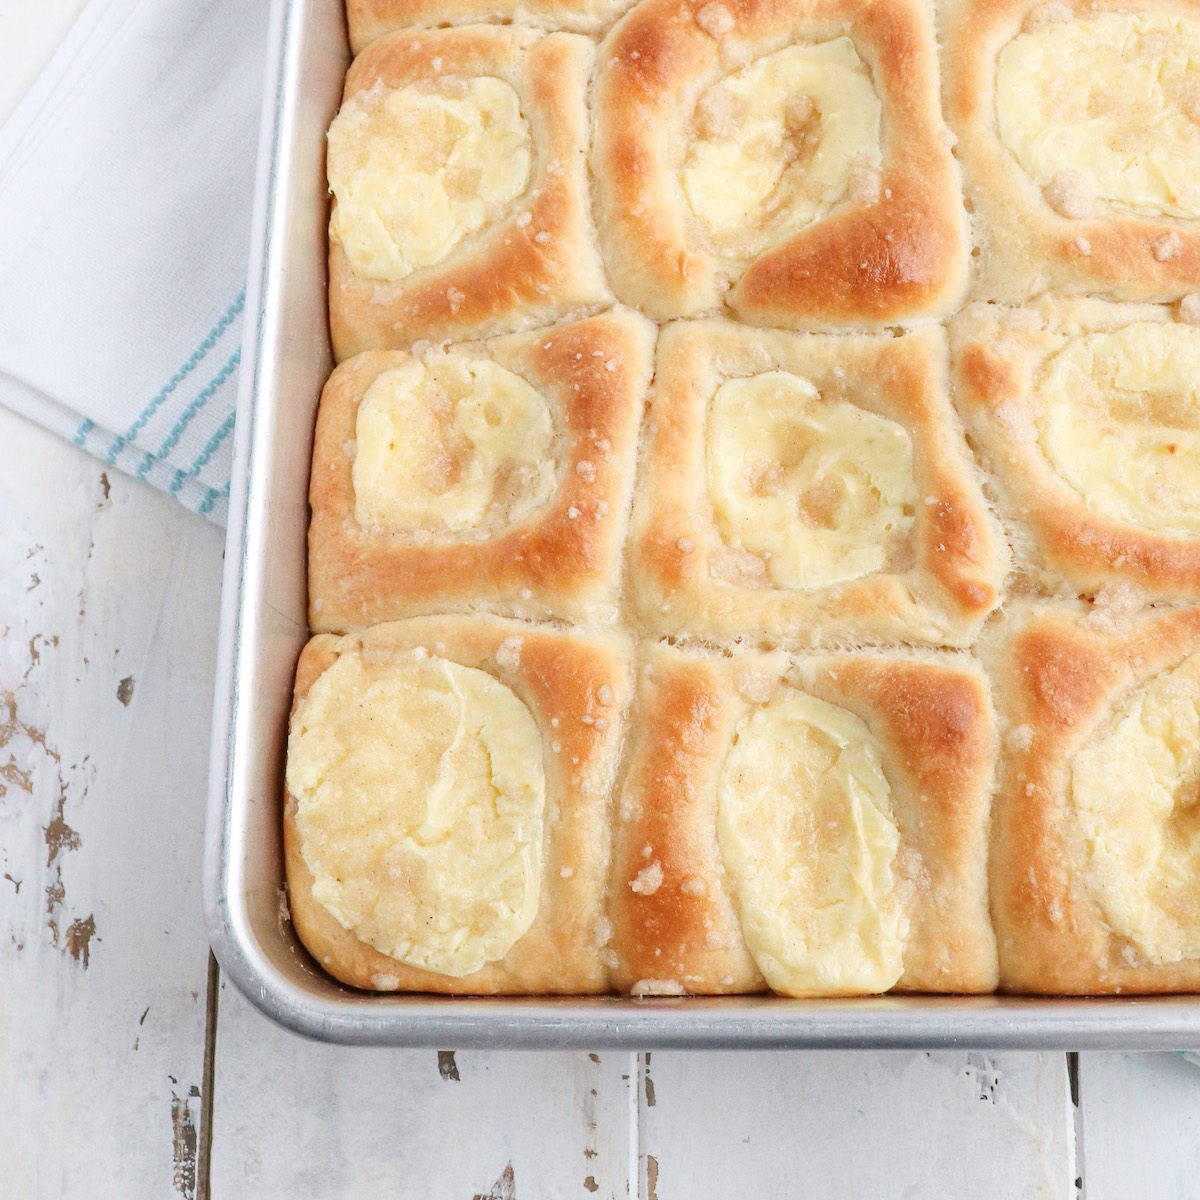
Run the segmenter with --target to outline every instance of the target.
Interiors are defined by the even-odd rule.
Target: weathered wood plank
[[[634,1056],[620,1053],[504,1052],[362,1049],[320,1045],[287,1034],[262,1017],[227,983],[220,991],[213,1121],[212,1199],[309,1200],[335,1195],[436,1197],[440,1200],[544,1200],[559,1196],[622,1200],[628,1195]]]
[[[207,948],[198,889],[222,544],[219,532],[146,486],[109,474],[81,452],[0,409],[0,1097],[0,1193],[14,1197],[194,1195],[205,1011]]]
[[[1085,1200],[1131,1200],[1134,1196],[1159,1200],[1185,1200],[1198,1194],[1200,1185],[1200,1068],[1172,1054],[1087,1053],[1079,1055],[1080,1109],[1080,1162]]]
[[[851,1197],[855,1200],[927,1200],[985,1195],[991,1200],[1064,1200],[1072,1194],[1074,1160],[1065,1061],[1063,1054],[833,1052],[783,1053],[655,1053],[644,1056],[640,1069],[639,1195],[650,1200],[694,1200],[698,1197],[746,1196],[761,1200],[810,1200]]]

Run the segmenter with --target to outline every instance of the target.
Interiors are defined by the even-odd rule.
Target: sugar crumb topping
[[[852,204],[867,205],[877,203],[881,195],[882,180],[880,172],[871,166],[857,165],[850,170],[848,182],[848,199]]]
[[[705,92],[697,103],[695,113],[696,132],[703,138],[710,140],[735,137],[741,128],[745,117],[745,102],[728,88],[717,85]]]
[[[1091,216],[1094,210],[1095,198],[1091,181],[1082,173],[1069,169],[1064,169],[1057,172],[1043,190],[1044,197],[1049,205],[1062,216],[1071,219],[1081,219]]]
[[[711,36],[719,39],[733,30],[735,23],[733,16],[727,8],[722,4],[713,0],[699,9],[695,14],[696,23],[707,33]]]
[[[523,640],[520,636],[511,636],[502,641],[497,648],[495,655],[496,663],[502,670],[513,672],[519,670]]]
[[[1092,609],[1083,619],[1083,625],[1100,633],[1117,634],[1126,632],[1132,620],[1145,605],[1145,597],[1141,590],[1133,584],[1122,580],[1106,582],[1096,593]]]
[[[1156,260],[1160,262],[1168,261],[1176,256],[1182,248],[1182,240],[1177,232],[1172,230],[1155,241],[1152,246],[1152,251]]]
[[[1074,14],[1070,6],[1060,0],[1050,0],[1050,2],[1039,5],[1032,9],[1026,18],[1022,28],[1026,32],[1032,32],[1053,24],[1063,23],[1073,19]]]
[[[752,670],[746,670],[741,673],[736,682],[736,689],[741,697],[749,703],[765,703],[770,700],[774,690],[773,681],[766,672]]]
[[[664,873],[659,861],[655,860],[650,865],[638,872],[637,876],[629,883],[630,889],[635,893],[648,896],[655,894],[661,888],[664,878]]]
[[[650,996],[681,996],[686,994],[685,988],[677,981],[673,979],[643,979],[634,983],[630,990],[630,994],[635,997]]]
[[[1013,748],[1019,750],[1028,750],[1032,743],[1033,733],[1030,725],[1023,723],[1009,729],[1004,740]]]
[[[1031,444],[1037,442],[1037,431],[1035,423],[1031,415],[1018,405],[1010,401],[1005,401],[995,408],[995,419],[1003,437],[1010,442],[1018,444]]]

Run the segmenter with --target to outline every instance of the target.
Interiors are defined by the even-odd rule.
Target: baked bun
[[[970,295],[983,300],[1021,301],[1044,291],[1105,294],[1125,300],[1171,300],[1196,290],[1200,276],[1200,71],[1200,14],[1189,0],[938,0],[946,119],[956,136],[977,251]]]
[[[807,646],[894,642],[965,645],[998,601],[1006,562],[1003,537],[989,513],[947,392],[947,355],[944,331],[935,327],[899,337],[802,335],[756,329],[717,319],[671,324],[661,334],[631,536],[628,594],[644,629],[650,633]]]
[[[792,995],[838,995],[899,990],[985,992],[996,986],[996,952],[987,910],[986,852],[989,796],[996,742],[987,685],[979,666],[966,656],[892,651],[794,659],[780,653],[723,657],[662,647],[645,648],[635,711],[632,756],[616,817],[610,898],[616,987],[639,994],[747,992],[771,988]]]
[[[369,349],[403,349],[423,338],[462,339],[543,326],[582,306],[599,306],[611,300],[596,247],[588,193],[586,91],[595,53],[591,41],[575,34],[540,34],[508,27],[470,26],[463,28],[404,31],[375,40],[353,63],[347,77],[341,110],[330,128],[327,163],[333,202],[330,225],[330,323],[334,354],[338,361]]]
[[[993,918],[999,950],[1001,987],[1008,991],[1069,994],[1187,991],[1200,989],[1200,851],[1196,837],[1200,772],[1200,608],[1129,613],[1072,602],[1019,605],[980,645],[991,676],[1004,739],[993,811],[990,874]]]
[[[635,313],[620,308],[599,316],[530,334],[513,335],[446,351],[423,347],[420,358],[403,352],[370,352],[340,364],[327,384],[319,407],[310,490],[309,579],[310,623],[315,630],[341,632],[396,618],[438,611],[494,611],[513,616],[606,622],[614,620],[641,414],[652,365],[653,326]]]
[[[784,327],[873,329],[943,318],[961,302],[967,271],[966,229],[958,178],[941,119],[932,14],[920,0],[644,0],[615,26],[598,51],[592,160],[602,247],[613,288],[621,299],[659,320],[718,311],[723,302],[746,322]]]
[[[1044,299],[1024,308],[972,305],[950,326],[956,400],[992,477],[1013,540],[1025,586],[1073,595],[1092,594],[1108,585],[1132,586],[1148,596],[1200,600],[1200,329],[1175,319],[1175,312],[1163,306]]]
[[[290,730],[284,832],[289,900],[295,931],[317,961],[336,979],[364,989],[473,993],[582,993],[606,990],[601,950],[609,934],[602,907],[609,853],[609,801],[616,771],[630,671],[627,645],[615,636],[580,636],[493,618],[436,617],[378,626],[357,636],[313,638],[300,658]]]
[[[455,26],[474,23],[511,24],[547,30],[562,30],[587,34],[602,29],[628,8],[636,0],[346,0],[351,49],[356,54],[378,37],[401,28]]]

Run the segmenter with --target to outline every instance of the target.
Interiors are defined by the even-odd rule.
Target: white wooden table
[[[553,1197],[736,1198],[1074,1200],[1190,1200],[1200,1194],[1200,1070],[1170,1054],[878,1053],[484,1053],[345,1049],[306,1042],[274,1027],[222,980],[209,958],[198,893],[222,534],[147,486],[108,472],[80,451],[0,409],[0,1199],[219,1198],[421,1197],[431,1200],[542,1200]]]

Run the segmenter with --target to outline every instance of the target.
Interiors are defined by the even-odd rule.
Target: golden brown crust
[[[739,714],[722,664],[662,648],[650,648],[644,653],[636,710],[637,737],[618,804],[613,836],[613,859],[608,908],[616,957],[610,981],[619,990],[687,991],[698,995],[766,991],[766,985],[744,943],[737,911],[728,892],[715,832],[717,776]],[[640,873],[658,863],[662,871],[662,885],[648,892],[632,890]]]
[[[1100,293],[1126,300],[1172,300],[1196,289],[1200,273],[1200,229],[1195,221],[1137,215],[1114,206],[1098,205],[1095,216],[1072,220],[1057,213],[1000,139],[996,125],[995,82],[997,54],[1020,31],[1027,17],[1043,0],[936,0],[942,49],[944,108],[947,122],[958,140],[955,152],[962,166],[964,190],[973,209],[972,238],[979,252],[973,266],[970,297],[978,300],[1021,301],[1043,292]],[[1162,12],[1195,16],[1195,5],[1187,0],[1063,0],[1067,7],[1083,17],[1105,12]],[[1154,245],[1171,232],[1180,238],[1178,250],[1164,261],[1155,256]]]
[[[1088,299],[1058,301],[1047,299],[1016,310],[980,305],[970,306],[950,323],[953,385],[956,403],[992,477],[1017,555],[1016,565],[1038,588],[1089,596],[1108,583],[1120,580],[1134,585],[1151,597],[1200,600],[1200,540],[1158,533],[1098,513],[1051,465],[1031,430],[1039,409],[1033,392],[1037,371],[1075,335],[1118,330],[1134,322],[1170,322],[1171,310],[1158,306],[1107,303]]]
[[[394,282],[361,278],[353,272],[331,223],[330,246],[330,323],[334,355],[339,361],[369,349],[405,349],[417,340],[476,337],[546,325],[579,307],[603,305],[611,300],[597,252],[590,214],[586,170],[587,123],[585,94],[594,51],[588,39],[572,34],[539,35],[510,28],[475,26],[455,29],[403,31],[376,40],[354,61],[347,76],[342,103],[380,83],[394,89],[424,78],[490,75],[508,82],[517,93],[533,139],[535,160],[530,185],[505,216],[466,240],[439,263]]]
[[[938,73],[931,11],[919,0],[720,0],[733,26],[718,42],[695,18],[707,0],[645,0],[619,22],[599,49],[593,157],[602,245],[613,286],[622,299],[661,319],[718,310],[725,285],[734,284],[724,299],[738,316],[752,323],[797,328],[876,328],[944,317],[958,305],[966,285],[967,241],[956,167],[945,140],[937,92]],[[700,94],[722,76],[750,60],[797,42],[828,41],[848,35],[872,74],[883,105],[883,153],[879,198],[872,203],[843,202],[824,219],[786,237],[743,268],[714,257],[688,213],[674,175],[686,150],[686,123]]]
[[[1088,852],[1069,795],[1072,757],[1125,692],[1200,650],[1200,609],[1155,611],[1132,620],[1125,630],[1104,631],[1086,604],[1069,603],[1021,606],[988,636],[981,649],[991,677],[1002,731],[1007,730],[993,805],[990,875],[992,912],[999,952],[1002,990],[1059,995],[1200,990],[1200,960],[1151,965],[1138,955],[1131,943],[1113,933],[1087,883]]]
[[[660,336],[644,457],[631,530],[629,594],[644,628],[658,634],[779,641],[798,646],[895,642],[965,645],[998,601],[1006,567],[1003,537],[987,509],[947,394],[945,336],[939,328],[899,337],[795,335],[706,320],[672,324]],[[911,568],[807,590],[744,586],[712,575],[711,558],[721,545],[708,499],[704,458],[706,407],[724,378],[770,370],[789,371],[810,380],[823,395],[841,396],[906,428],[912,439],[917,501],[913,537],[916,558]]]
[[[899,874],[910,896],[905,908],[911,924],[904,948],[904,973],[896,988],[902,991],[989,992],[997,982],[996,953],[987,902],[987,845],[990,801],[997,745],[995,721],[986,680],[973,662],[958,656],[903,657],[885,653],[824,659],[804,668],[813,695],[849,709],[865,722],[882,747],[901,844]]]
[[[399,532],[360,526],[355,519],[352,447],[358,403],[376,376],[409,357],[401,352],[370,352],[341,364],[326,385],[318,415],[310,493],[309,575],[310,621],[316,631],[343,631],[431,611],[490,610],[529,618],[602,619],[612,614],[619,575],[643,400],[651,369],[653,326],[632,312],[621,309],[545,331],[493,339],[486,348],[496,362],[522,376],[546,398],[563,441],[562,485],[547,507],[485,541],[472,539],[417,541]]]
[[[607,990],[601,951],[608,932],[602,911],[609,852],[609,800],[615,776],[629,687],[629,656],[625,640],[614,636],[583,637],[497,618],[433,617],[377,626],[359,635],[340,638],[319,634],[304,649],[297,670],[295,703],[340,654],[352,649],[380,659],[420,646],[451,661],[487,671],[513,690],[529,709],[542,735],[546,791],[544,862],[540,901],[535,921],[504,958],[460,979],[403,965],[360,941],[312,897],[312,876],[304,860],[295,820],[296,800],[285,791],[285,856],[292,921],[301,940],[322,968],[345,984],[377,991],[424,991],[459,994],[541,993],[587,993]]]
[[[398,29],[481,23],[522,25],[550,31],[556,30],[580,33],[592,33],[603,28],[629,7],[636,0],[346,0],[351,48],[356,55],[375,39]]]
[[[988,914],[986,862],[989,802],[996,748],[995,728],[986,681],[977,664],[964,656],[883,652],[791,659],[782,654],[712,657],[656,646],[645,653],[633,724],[640,730],[618,807],[609,908],[618,963],[612,981],[625,991],[641,980],[664,980],[695,993],[760,991],[766,987],[742,939],[736,899],[731,895],[716,840],[716,784],[737,724],[780,680],[859,716],[880,744],[901,846],[895,864],[897,891],[909,923],[898,990],[941,992],[988,992],[996,985],[996,951]],[[649,895],[631,888],[641,871],[656,862],[662,868],[662,884]]]

